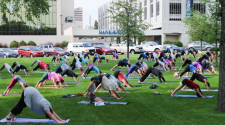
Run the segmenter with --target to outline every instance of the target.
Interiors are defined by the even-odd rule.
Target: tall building
[[[74,11],[74,21],[77,25],[79,29],[83,29],[83,8],[79,7],[80,8],[75,8]]]
[[[141,15],[142,20],[152,25],[153,26],[148,29],[151,30],[161,30],[161,35],[157,36],[149,36],[152,34],[144,34],[146,35],[146,39],[150,41],[155,41],[161,44],[166,40],[171,40],[173,41],[178,40],[184,43],[184,45],[188,43],[188,34],[186,34],[186,30],[185,25],[182,21],[185,17],[189,17],[190,8],[188,6],[193,5],[191,9],[197,10],[201,12],[201,13],[205,13],[207,9],[206,5],[200,3],[200,0],[140,0],[138,7],[143,8],[141,9],[145,12]],[[116,25],[111,23],[109,18],[104,18],[110,14],[106,11],[108,10],[110,6],[110,2],[99,7],[98,11],[98,15],[99,29],[106,30],[114,30],[116,29]],[[116,1],[118,0],[114,0],[112,1]]]

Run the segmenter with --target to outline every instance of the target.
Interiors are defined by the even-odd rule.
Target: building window
[[[153,0],[150,0],[150,3],[153,3]]]
[[[142,9],[142,2],[139,3],[139,8]],[[142,14],[140,14],[140,20],[142,20]]]
[[[147,17],[147,7],[145,7],[144,12],[144,18],[146,21]]]
[[[158,0],[156,3],[156,16],[160,15],[160,4]]]
[[[199,3],[194,3],[193,7],[194,11],[198,11],[203,14],[204,12],[205,14],[206,8],[205,4]]]
[[[144,6],[147,6],[147,0],[144,1]]]
[[[170,14],[181,14],[181,3],[170,3]]]
[[[150,7],[150,17],[153,17],[153,12],[154,8],[153,10],[153,4],[151,4]]]

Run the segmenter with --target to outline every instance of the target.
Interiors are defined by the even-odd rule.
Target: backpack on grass
[[[157,87],[156,83],[154,83],[148,88],[153,89],[155,89]]]

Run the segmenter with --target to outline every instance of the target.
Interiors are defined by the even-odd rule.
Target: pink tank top
[[[44,66],[47,66],[47,64],[43,62],[40,62],[39,65],[40,69],[44,69]]]

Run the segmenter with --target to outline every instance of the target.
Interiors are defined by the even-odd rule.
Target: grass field
[[[75,125],[73,124],[82,125],[119,125],[117,124],[126,125],[135,125],[137,124],[142,125],[149,124],[156,125],[160,124],[171,125],[213,125],[224,124],[224,113],[219,113],[215,110],[217,101],[217,92],[202,92],[206,95],[214,95],[214,98],[188,98],[170,97],[170,93],[166,91],[178,87],[181,80],[173,77],[172,73],[176,71],[172,71],[168,72],[162,72],[167,82],[175,82],[172,84],[158,84],[157,88],[153,90],[148,87],[152,84],[136,84],[137,81],[129,81],[134,85],[141,88],[134,88],[127,89],[131,93],[119,93],[122,97],[127,97],[121,100],[103,99],[107,101],[112,101],[131,102],[127,105],[108,105],[97,107],[90,105],[78,104],[77,102],[84,100],[89,101],[83,97],[69,98],[60,98],[61,96],[69,94],[76,94],[80,92],[85,93],[86,90],[91,80],[81,80],[85,82],[77,84],[76,86],[75,83],[70,83],[71,86],[64,89],[38,89],[43,96],[50,102],[55,112],[63,119],[70,119],[69,125]],[[0,119],[4,118],[17,103],[21,99],[19,95],[0,96]],[[36,59],[40,60],[47,63],[50,63],[52,57],[45,57],[47,58],[24,58],[0,59],[0,66],[4,63],[8,63],[10,66],[15,60],[28,67]],[[4,80],[0,80],[0,92],[4,92],[6,88],[10,83],[13,77],[5,70],[0,71],[0,77]],[[44,73],[31,73],[31,76],[21,76],[30,86],[34,86]],[[19,118],[45,118],[45,116],[34,113],[27,106],[20,115],[16,116]],[[205,74],[208,76],[208,80],[211,85],[211,89],[218,89],[218,75],[212,74]],[[118,61],[109,61],[113,64],[103,64],[102,66],[98,66],[103,73],[114,73],[110,70]],[[22,93],[22,87],[18,84],[16,84],[9,93]],[[132,63],[136,63],[137,55],[131,55],[130,59]],[[177,94],[197,94],[194,92],[188,92],[178,91]],[[97,93],[96,96],[110,96],[110,93]],[[73,81],[73,78],[63,77],[66,82]],[[201,88],[206,88],[202,82],[194,81],[199,84]],[[159,82],[157,77],[148,81],[152,81]],[[153,92],[159,92],[164,95],[154,95]],[[93,76],[98,74],[92,72],[87,76]],[[51,70],[55,70],[57,68],[51,65]],[[120,59],[124,58],[127,55],[120,55]],[[155,63],[147,63],[149,67]],[[24,74],[24,72],[18,72],[18,74]],[[182,65],[180,60],[178,66]],[[45,84],[52,84],[50,81]],[[78,73],[77,68],[74,72]],[[105,57],[111,58],[111,55]],[[124,75],[127,71],[123,71]],[[78,78],[80,81],[80,74]]]

